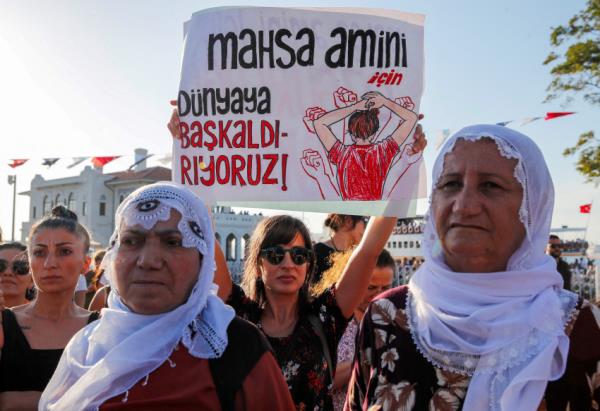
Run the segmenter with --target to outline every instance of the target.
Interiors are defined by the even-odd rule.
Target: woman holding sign
[[[301,221],[290,216],[281,215],[264,219],[257,227],[251,238],[241,287],[232,283],[222,252],[218,252],[216,281],[219,286],[219,293],[236,311],[238,315],[258,325],[271,343],[298,410],[333,410],[330,392],[336,365],[337,346],[355,309],[361,302],[368,286],[377,258],[387,241],[396,222],[396,218],[378,217],[371,219],[362,240],[357,247],[340,278],[335,284],[318,295],[311,296],[308,291],[315,264],[314,252],[308,230]]]
[[[556,262],[544,253],[550,228],[554,198],[553,184],[541,151],[528,137],[502,126],[478,125],[459,130],[442,148],[433,168],[433,188],[424,236],[425,262],[411,278],[409,284],[389,291],[376,298],[365,314],[357,341],[357,349],[346,407],[353,410],[381,409],[492,410],[595,410],[600,400],[600,312],[573,293],[562,289],[562,279],[556,270]]]

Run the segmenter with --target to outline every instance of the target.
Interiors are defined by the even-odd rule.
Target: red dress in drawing
[[[337,166],[338,174],[338,184],[343,199],[362,200],[377,200],[382,198],[382,192],[388,169],[400,149],[396,141],[389,137],[379,142],[367,145],[344,145],[338,140],[328,154],[330,164]]]

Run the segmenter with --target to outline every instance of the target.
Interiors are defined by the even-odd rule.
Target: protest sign
[[[193,188],[207,203],[369,215],[407,215],[413,210],[416,198],[425,196],[425,175],[421,153],[413,150],[413,137],[423,86],[423,16],[387,10],[345,9],[296,9],[249,7],[224,7],[196,12],[184,27],[184,51],[178,100],[182,138],[173,142],[173,180]]]

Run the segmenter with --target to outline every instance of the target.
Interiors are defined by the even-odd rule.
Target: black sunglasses
[[[14,274],[21,275],[27,275],[29,272],[29,265],[27,261],[17,260],[12,263],[12,270]],[[4,273],[9,266],[9,261],[2,259],[0,259],[0,273]]]
[[[268,262],[274,265],[277,265],[281,263],[285,257],[285,253],[289,252],[293,263],[296,265],[301,265],[307,262],[312,256],[312,251],[305,247],[296,246],[288,249],[286,249],[280,246],[274,246],[261,249],[260,253]]]

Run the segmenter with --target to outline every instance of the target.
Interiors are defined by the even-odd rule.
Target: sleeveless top
[[[18,323],[15,315],[11,309],[3,309],[2,314],[2,324],[4,336],[4,345],[1,350],[0,363],[0,392],[11,391],[43,391],[53,374],[62,355],[63,349],[31,349],[29,344]],[[89,317],[88,324],[99,318],[99,312],[92,312]]]

